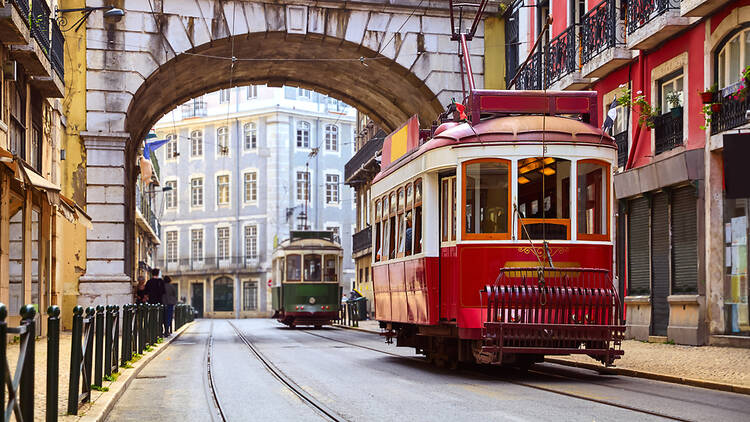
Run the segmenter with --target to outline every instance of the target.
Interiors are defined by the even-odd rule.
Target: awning
[[[84,225],[88,229],[93,229],[90,216],[74,201],[61,194],[59,196],[60,200],[58,209],[64,217],[73,223],[79,223]]]

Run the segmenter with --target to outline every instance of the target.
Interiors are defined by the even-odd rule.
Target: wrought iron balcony
[[[203,117],[207,116],[207,106],[205,100],[192,100],[187,103],[182,105],[182,118]]]
[[[617,146],[618,167],[625,167],[628,157],[628,132],[627,130],[614,135],[615,142]]]
[[[525,67],[521,71],[516,83],[517,90],[539,90],[543,89],[542,84],[542,56],[540,51],[538,51],[532,55]]]
[[[50,60],[53,68],[62,81],[64,79],[64,47],[65,39],[56,21],[52,19],[51,30],[51,39]]]
[[[25,19],[30,15],[30,5],[29,0],[10,0],[21,16]],[[28,26],[29,23],[26,19],[25,22]]]
[[[217,271],[234,270],[247,270],[256,271],[260,270],[260,256],[232,256],[228,257],[206,256],[199,258],[186,258],[171,260],[162,258],[158,260],[158,264],[162,270],[168,274],[177,274],[191,272]]]
[[[353,242],[352,253],[355,253],[363,251],[371,247],[372,237],[372,226],[368,226],[368,227],[358,232],[353,235]]]
[[[680,10],[680,0],[629,0],[627,7],[627,26],[628,34],[631,34],[647,24],[657,17],[665,13],[669,10]]]
[[[659,154],[663,152],[671,150],[678,146],[683,145],[683,119],[682,115],[673,115],[670,111],[654,118],[655,150],[655,154]]]
[[[379,166],[375,159],[376,155],[381,151],[384,141],[384,137],[376,137],[365,143],[349,161],[345,165],[345,180],[347,183],[358,184],[351,180],[360,170],[367,169],[371,174],[370,178],[374,177],[375,172],[379,171]],[[369,178],[365,175],[361,175],[364,177],[357,177],[359,182],[364,182]]]
[[[606,49],[614,47],[617,45],[624,45],[624,40],[618,40],[618,32],[621,22],[617,17],[617,10],[615,0],[604,0],[589,11],[583,18],[580,32],[581,34],[581,64],[589,62],[594,57]]]
[[[747,124],[748,121],[745,115],[747,110],[750,110],[750,96],[740,100],[731,99],[733,97],[724,97],[720,94],[718,104],[721,104],[721,108],[718,112],[714,112],[711,116],[711,121],[710,125],[711,131],[711,135],[715,135],[722,132]]]
[[[564,31],[549,42],[544,66],[546,74],[545,82],[547,88],[565,76],[574,72],[577,68],[576,41],[576,25],[571,25]]]
[[[32,7],[30,21],[30,28],[33,35],[42,48],[46,55],[49,55],[50,49],[50,10],[45,0],[32,0]]]

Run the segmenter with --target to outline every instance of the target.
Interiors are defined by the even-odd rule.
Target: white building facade
[[[344,164],[352,157],[354,149],[355,110],[333,98],[307,90],[293,87],[244,86],[219,91],[191,100],[164,116],[154,128],[159,139],[169,139],[168,143],[157,150],[159,160],[163,193],[158,267],[178,285],[178,298],[196,308],[206,317],[263,317],[271,314],[269,280],[271,276],[271,258],[274,247],[288,236],[293,229],[332,230],[337,233],[345,252],[342,282],[347,290],[355,276],[351,245],[355,222],[355,211],[352,191],[344,182]]]

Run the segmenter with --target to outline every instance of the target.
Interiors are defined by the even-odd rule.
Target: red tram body
[[[438,363],[470,362],[528,364],[542,360],[544,355],[585,353],[609,366],[622,354],[619,345],[624,333],[619,297],[612,282],[614,221],[611,168],[616,162],[616,146],[611,137],[587,122],[597,122],[595,92],[472,91],[466,101],[469,122],[448,122],[420,138],[416,117],[387,137],[383,148],[381,170],[372,183],[373,246],[373,281],[375,314],[389,339],[396,338],[398,346],[412,347]]]

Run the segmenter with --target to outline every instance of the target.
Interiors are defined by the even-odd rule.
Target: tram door
[[[197,311],[197,317],[202,319],[204,308],[203,310],[204,298],[204,287],[203,283],[191,283],[191,304],[193,308]]]
[[[457,224],[458,220],[456,199],[457,190],[455,173],[440,175],[440,222],[439,226],[440,252],[440,293],[441,297],[440,310],[440,319],[455,321],[457,317],[457,308],[459,288],[458,283],[458,266],[456,242]]]

